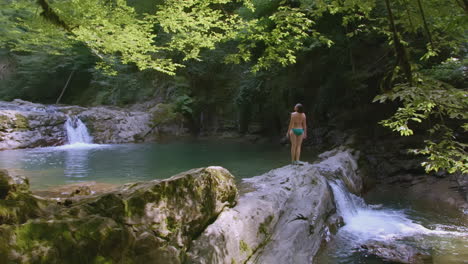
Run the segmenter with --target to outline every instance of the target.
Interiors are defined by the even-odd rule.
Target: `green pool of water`
[[[289,148],[278,144],[257,144],[224,140],[226,141],[184,141],[165,143],[137,144],[107,145],[88,145],[67,147],[47,148],[0,151],[0,168],[7,169],[13,174],[29,177],[32,189],[41,189],[66,184],[89,181],[120,184],[131,182],[166,178],[189,169],[207,166],[221,166],[227,168],[232,174],[238,178],[252,177],[289,163]],[[311,161],[316,157],[309,151],[305,150],[303,159]]]

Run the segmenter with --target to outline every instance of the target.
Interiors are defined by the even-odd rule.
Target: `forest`
[[[28,264],[161,264],[310,264],[467,263],[468,239],[468,0],[0,0],[0,262]]]
[[[467,172],[466,138],[468,105],[467,92],[467,44],[466,37],[468,2],[463,0],[341,0],[194,0],[188,1],[166,0],[143,1],[123,0],[93,1],[3,0],[0,9],[0,78],[0,99],[9,101],[18,98],[39,103],[76,104],[85,106],[102,105],[123,106],[156,99],[165,102],[168,109],[184,119],[194,133],[214,125],[228,127],[246,133],[253,122],[259,124],[260,134],[281,135],[291,105],[301,101],[305,106],[312,124],[326,124],[335,119],[349,127],[361,127],[377,123],[403,136],[421,135],[425,142],[412,152],[429,157],[424,164],[427,171],[442,169],[452,172]]]

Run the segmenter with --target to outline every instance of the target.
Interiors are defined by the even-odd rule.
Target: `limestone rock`
[[[62,113],[58,113],[50,106],[34,104],[16,99],[14,102],[0,102],[0,150],[5,149],[25,148],[29,147],[50,146],[60,145],[65,143],[66,134],[63,125],[66,120],[66,115]]]
[[[387,261],[399,263],[406,263],[417,264],[432,263],[432,257],[427,253],[410,246],[402,244],[396,244],[386,243],[379,241],[371,241],[366,244],[361,246],[361,250],[367,254],[377,256]]]
[[[14,176],[10,176],[6,170],[0,170],[0,225],[5,224],[18,224],[26,222],[30,218],[40,215],[40,200],[33,196],[29,190],[29,184],[28,179]]]
[[[358,193],[362,184],[357,174],[356,159],[349,150],[337,150],[322,156],[323,160],[316,164],[305,164],[301,166],[286,166],[269,172],[263,175],[244,180],[245,187],[248,191],[240,196],[238,204],[233,208],[229,208],[220,214],[216,221],[205,230],[198,239],[194,241],[188,255],[188,263],[204,263],[208,264],[233,263],[311,263],[322,242],[329,235],[330,227],[336,229],[336,225],[340,222],[335,213],[336,209],[332,192],[327,182],[327,178],[346,180]]]
[[[49,105],[36,104],[20,100],[15,100],[11,102],[0,102],[0,150],[7,149],[26,148],[52,146],[62,145],[67,143],[67,135],[64,127],[68,115],[72,116],[76,116],[82,120],[88,128],[91,135],[96,143],[108,144],[117,143],[125,143],[155,140],[158,135],[157,131],[153,129],[153,122],[154,114],[148,109],[145,111],[138,107],[123,108],[106,106],[92,107]],[[159,132],[163,131],[168,131],[174,134],[183,134],[180,122],[174,123],[169,122],[160,126]]]
[[[359,156],[359,152],[354,153],[350,150],[343,147],[339,147],[330,151],[325,152],[319,155],[322,160],[321,162],[315,165],[319,170],[321,174],[329,179],[339,179],[343,181],[349,191],[357,195],[359,195],[363,187],[363,181],[361,176],[359,172],[357,161],[357,156]]]

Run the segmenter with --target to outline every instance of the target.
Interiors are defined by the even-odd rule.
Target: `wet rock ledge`
[[[285,264],[302,263],[314,263],[314,258],[322,243],[343,224],[342,219],[336,215],[336,209],[332,191],[327,182],[329,180],[342,180],[351,192],[358,194],[362,188],[362,181],[358,173],[356,157],[350,150],[338,149],[323,153],[320,157],[321,161],[314,164],[305,164],[301,166],[287,166],[273,170],[263,175],[244,180],[243,187],[247,191],[241,195],[237,205],[232,208],[226,208],[210,226],[193,242],[188,254],[189,263],[259,263]]]
[[[343,223],[337,215],[333,195],[327,180],[342,180],[352,192],[359,193],[362,187],[362,182],[359,176],[356,161],[357,154],[343,148],[322,154],[318,163],[299,166],[287,166],[273,170],[263,175],[244,180],[240,185],[241,193],[239,197],[233,176],[226,170],[220,167],[210,167],[191,170],[164,180],[128,184],[106,193],[57,200],[44,198],[30,194],[27,179],[9,177],[5,170],[0,172],[0,259],[10,263],[129,263],[205,263],[209,264],[240,263],[313,263],[314,257],[322,243]]]

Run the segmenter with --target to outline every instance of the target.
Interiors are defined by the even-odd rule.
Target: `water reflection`
[[[276,145],[248,144],[224,141],[220,144],[219,142],[180,141],[164,144],[138,144],[104,145],[79,143],[56,147],[16,150],[0,151],[0,168],[19,171],[17,175],[29,177],[32,189],[41,189],[53,186],[79,181],[93,181],[116,184],[166,178],[189,169],[213,165],[226,167],[237,177],[249,177],[263,173],[273,168],[281,166],[289,162],[288,148],[282,148]],[[313,153],[305,153],[304,160],[313,160]]]
[[[65,150],[64,175],[65,177],[80,178],[89,176],[90,171],[89,162],[90,149],[69,149]]]

